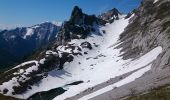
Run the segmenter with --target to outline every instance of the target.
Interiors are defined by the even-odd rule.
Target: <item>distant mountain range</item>
[[[38,49],[46,45],[55,39],[57,34],[60,29],[61,25],[61,23],[48,22],[44,22],[44,23],[39,24],[29,27],[19,27],[14,29],[8,30],[1,30],[0,33],[0,61],[2,61],[2,63],[0,63],[0,68],[4,66],[9,65],[12,63],[13,63],[32,53],[37,49]]]

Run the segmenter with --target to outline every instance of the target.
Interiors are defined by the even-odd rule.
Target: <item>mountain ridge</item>
[[[29,27],[19,27],[14,29],[8,30],[4,30],[0,32],[0,40],[2,41],[0,45],[1,49],[0,49],[1,53],[3,51],[2,49],[4,49],[7,53],[2,56],[1,54],[0,59],[3,60],[4,60],[3,63],[0,64],[0,66],[7,66],[11,61],[11,64],[34,52],[35,50],[47,45],[47,44],[55,39],[55,37],[60,29],[60,26],[56,26],[55,24],[48,22],[44,22],[46,23],[39,24]],[[8,59],[8,56],[11,56],[12,59]]]

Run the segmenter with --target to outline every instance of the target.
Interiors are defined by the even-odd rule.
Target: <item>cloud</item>
[[[21,27],[21,25],[19,24],[0,24],[0,29],[12,29],[17,27]]]

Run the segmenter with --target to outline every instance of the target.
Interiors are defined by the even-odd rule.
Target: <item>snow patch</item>
[[[51,23],[57,26],[62,26],[62,22],[51,21],[53,22]]]
[[[46,55],[51,55],[49,54],[55,55],[59,54],[50,50],[48,50],[47,52],[46,50]]]
[[[47,60],[44,58],[39,61],[40,64],[45,64],[43,63]]]
[[[31,28],[27,28],[27,31],[23,38],[25,39],[29,36],[33,35],[34,33],[33,29]]]
[[[28,61],[16,66],[17,67],[11,68],[13,69],[18,68],[25,65],[33,63],[37,64],[39,63],[35,60],[31,60],[33,61]]]
[[[157,1],[159,0],[154,0],[154,2],[153,3],[159,2]]]

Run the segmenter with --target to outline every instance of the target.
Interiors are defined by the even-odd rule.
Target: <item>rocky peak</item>
[[[83,23],[82,21],[83,17],[83,14],[81,9],[77,6],[75,6],[73,10],[69,21],[72,23],[77,24]]]
[[[111,23],[115,20],[118,20],[119,19],[119,15],[122,14],[115,8],[114,8],[110,10],[105,13],[104,13],[100,15],[99,14],[99,18],[100,18],[110,23]]]
[[[89,34],[95,32],[99,32],[94,28],[98,25],[104,25],[106,22],[103,20],[99,18],[94,15],[88,15],[82,12],[82,10],[77,6],[75,6],[73,10],[71,15],[70,20],[64,23],[61,30],[58,35],[58,41],[56,42],[61,42],[62,40],[62,43],[70,40],[71,39],[75,39],[86,38]]]
[[[78,6],[75,6],[73,10],[70,18],[69,23],[77,25],[91,25],[92,26],[94,24],[99,24],[100,23],[100,19],[98,18],[94,15],[88,15],[82,12],[82,8],[81,10]]]

